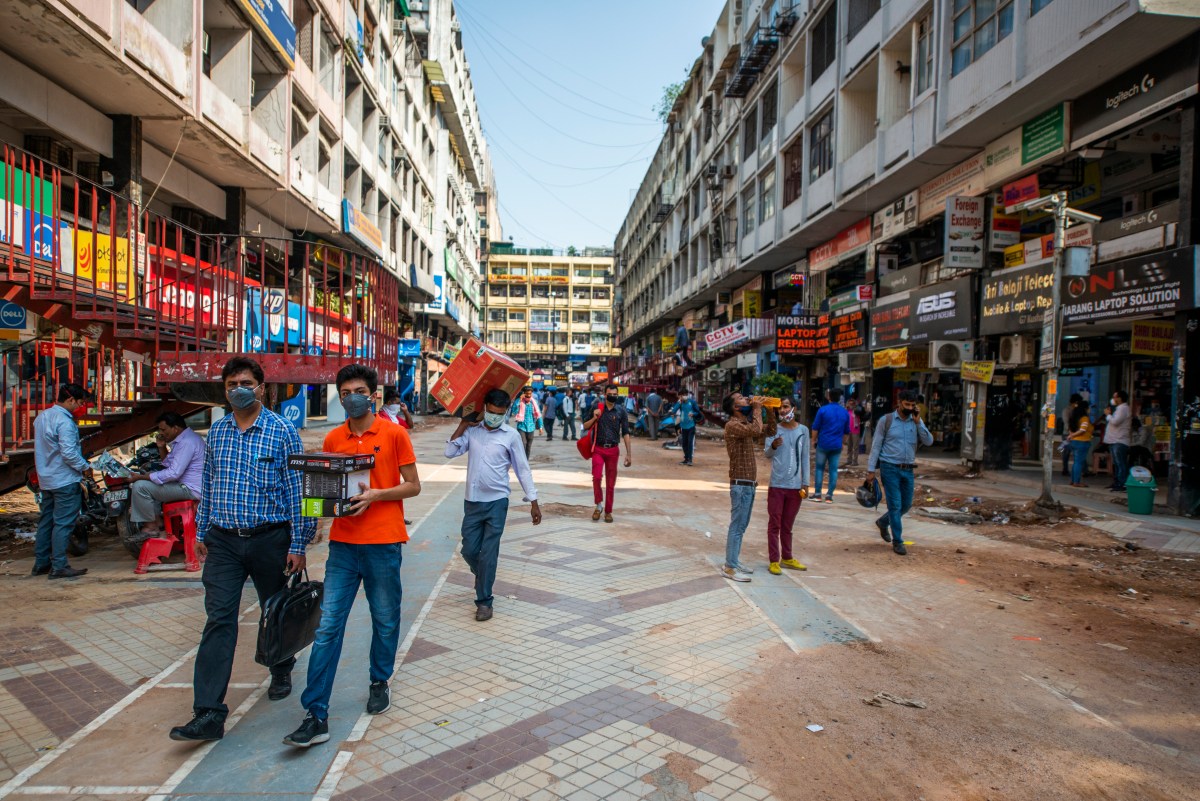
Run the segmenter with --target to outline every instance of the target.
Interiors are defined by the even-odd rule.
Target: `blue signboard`
[[[416,406],[415,368],[415,364],[401,364],[399,368],[397,389],[400,394],[402,399],[411,409]]]
[[[400,339],[398,342],[398,354],[399,358],[415,358],[420,356],[421,350],[421,339]]]
[[[0,329],[16,330],[25,329],[27,321],[27,313],[25,308],[9,301],[0,301]]]
[[[296,27],[279,0],[240,0],[241,5],[251,20],[287,63],[289,68],[294,68],[296,52]]]
[[[321,310],[303,311],[299,303],[287,301],[284,315],[285,299],[282,288],[267,288],[265,298],[259,288],[247,289],[246,303],[247,307],[245,341],[245,347],[249,352],[264,353],[279,353],[290,347],[300,346],[305,338],[309,355],[320,355],[325,337],[331,336],[330,329],[337,330],[339,338],[332,341],[326,349],[334,353],[348,350],[350,339],[349,323],[336,320],[333,326],[325,324],[325,316]],[[364,358],[372,355],[360,340],[353,354]],[[306,329],[308,336],[302,337],[301,332]]]
[[[444,276],[436,273],[433,277],[435,288],[435,293],[434,300],[426,305],[426,311],[434,313],[443,313],[445,308],[444,301]]]
[[[283,401],[280,405],[279,413],[298,429],[305,427],[307,406],[307,385],[299,385],[297,394]]]

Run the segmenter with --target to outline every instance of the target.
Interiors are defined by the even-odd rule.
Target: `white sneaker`
[[[739,572],[749,575],[754,573],[754,569],[743,565],[740,563],[735,566],[735,569]]]
[[[719,570],[722,576],[736,582],[751,582],[749,575],[748,575],[734,568],[723,565]]]

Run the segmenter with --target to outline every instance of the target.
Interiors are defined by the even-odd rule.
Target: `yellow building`
[[[620,354],[613,344],[613,287],[612,282],[613,260],[608,250],[588,249],[581,255],[562,255],[551,250],[515,248],[509,243],[495,242],[489,252],[483,312],[486,342],[510,355],[534,372],[544,371],[546,383],[565,383],[573,373],[575,383],[581,383],[579,374],[606,372],[608,357]]]

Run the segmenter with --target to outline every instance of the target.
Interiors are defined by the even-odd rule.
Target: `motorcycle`
[[[80,511],[68,541],[67,551],[69,555],[77,557],[87,554],[90,548],[90,535],[93,530],[109,535],[117,533],[116,521],[110,520],[106,512],[104,497],[106,491],[94,479],[86,477],[78,484],[82,497]],[[41,493],[39,480],[35,468],[31,467],[26,472],[26,486],[33,494],[37,503],[41,506]]]
[[[141,533],[141,525],[130,520],[132,485],[131,473],[150,473],[163,469],[162,459],[156,445],[152,443],[137,449],[132,459],[125,466],[106,452],[96,463],[105,477],[105,488],[103,499],[106,518],[113,521],[114,530],[127,550],[135,557],[140,556],[142,545],[148,536]]]

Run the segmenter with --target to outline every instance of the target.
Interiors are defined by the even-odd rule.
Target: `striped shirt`
[[[303,452],[302,442],[293,424],[263,406],[256,420],[244,432],[239,429],[232,413],[213,423],[207,438],[208,450],[203,472],[201,498],[197,518],[197,539],[202,542],[212,524],[224,528],[251,528],[271,523],[291,523],[291,543],[288,553],[302,555],[316,532],[316,519],[301,517],[301,473],[287,468],[288,455]]]

